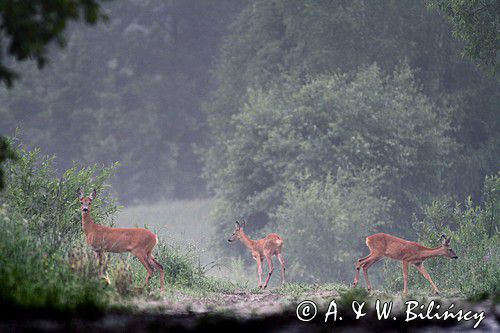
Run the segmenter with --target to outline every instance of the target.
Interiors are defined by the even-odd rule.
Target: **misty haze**
[[[0,304],[14,309],[0,319],[0,330],[25,311],[48,311],[56,317],[68,313],[77,318],[87,311],[105,316],[113,306],[179,320],[183,329],[207,329],[203,326],[183,326],[190,316],[222,315],[211,327],[243,328],[321,330],[318,317],[311,327],[294,320],[296,303],[309,298],[323,308],[335,297],[343,307],[353,300],[394,300],[399,312],[407,298],[422,300],[439,292],[444,304],[455,301],[465,308],[487,309],[483,330],[497,329],[500,274],[500,87],[499,83],[500,7],[492,0],[464,3],[457,0],[401,1],[163,0],[18,2],[0,0],[0,225]],[[99,323],[73,330],[120,331],[119,327],[106,328]],[[170,329],[152,320],[144,330]],[[20,330],[38,329],[20,321],[11,326]],[[253,324],[239,320],[256,315],[263,319]],[[165,273],[166,290],[160,290],[159,272]],[[370,315],[364,322],[352,321],[344,325],[370,325]],[[131,314],[129,329],[141,324]],[[270,318],[288,318],[285,327]],[[69,329],[58,319],[55,331]]]

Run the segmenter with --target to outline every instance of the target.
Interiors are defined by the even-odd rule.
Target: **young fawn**
[[[285,283],[285,267],[284,260],[281,254],[283,242],[280,236],[274,233],[269,234],[265,238],[258,240],[251,240],[244,232],[243,228],[246,224],[245,220],[241,225],[237,220],[235,229],[228,241],[232,242],[239,239],[251,252],[253,257],[256,261],[259,281],[258,288],[266,288],[274,270],[274,266],[272,262],[272,256],[276,255],[281,265],[281,272],[282,284]],[[262,263],[264,258],[266,257],[269,269],[269,272],[264,284],[262,286]]]
[[[372,289],[368,276],[368,269],[375,263],[385,257],[402,261],[404,286],[403,290],[403,294],[407,294],[408,266],[410,264],[414,265],[421,274],[428,280],[436,294],[439,294],[439,290],[432,280],[430,276],[423,265],[423,261],[430,258],[440,256],[445,256],[450,258],[457,259],[458,257],[455,252],[451,249],[450,244],[451,237],[447,239],[445,235],[441,235],[441,245],[435,248],[428,248],[418,243],[405,240],[397,237],[382,233],[377,233],[366,238],[366,243],[370,251],[369,255],[356,261],[356,273],[353,285],[355,288],[358,283],[360,267],[364,269],[363,270],[368,290]]]
[[[99,261],[99,273],[102,277],[103,271],[103,256],[105,252],[111,252],[115,253],[130,252],[138,258],[147,271],[146,286],[149,284],[149,279],[155,270],[160,270],[160,278],[161,290],[164,291],[164,270],[162,265],[153,257],[152,252],[158,241],[157,236],[152,232],[143,228],[112,228],[94,223],[90,215],[92,202],[96,196],[96,190],[94,190],[90,196],[85,197],[82,190],[78,188],[77,194],[81,204],[82,222],[83,230],[86,236],[87,242],[94,250]]]

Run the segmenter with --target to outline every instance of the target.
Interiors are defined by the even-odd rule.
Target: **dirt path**
[[[227,329],[238,332],[302,332],[347,331],[367,332],[398,331],[426,332],[430,331],[499,332],[500,306],[493,306],[490,301],[475,305],[467,304],[467,309],[486,310],[486,318],[477,329],[472,329],[472,322],[458,324],[454,321],[445,321],[417,320],[408,324],[400,317],[396,320],[377,320],[373,310],[361,319],[357,320],[351,315],[346,315],[342,321],[324,321],[325,306],[333,299],[340,299],[339,295],[334,291],[317,291],[293,297],[268,290],[256,293],[240,291],[229,294],[215,294],[205,297],[196,297],[177,292],[159,300],[134,300],[135,309],[132,313],[116,311],[94,318],[71,317],[67,318],[47,319],[33,318],[32,320],[20,319],[9,321],[0,321],[0,331],[88,332],[122,332],[126,331],[141,332],[157,331],[180,332],[223,330]],[[296,305],[303,299],[314,300],[318,305],[318,316],[309,322],[301,322],[296,315]]]
[[[265,290],[258,293],[254,293],[247,291],[237,291],[231,294],[218,294],[214,296],[204,297],[194,297],[179,293],[167,300],[147,301],[136,300],[135,304],[140,311],[150,312],[160,308],[162,313],[183,315],[184,314],[211,314],[215,313],[233,316],[240,318],[250,318],[276,315],[292,309],[303,299],[312,299],[322,304],[339,296],[337,292],[333,291],[323,291],[311,292],[304,296],[296,297],[276,293],[269,290]]]

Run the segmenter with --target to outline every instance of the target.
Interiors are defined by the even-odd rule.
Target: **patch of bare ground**
[[[433,320],[416,320],[409,323],[405,321],[401,311],[404,301],[399,295],[395,296],[381,293],[371,295],[366,316],[357,320],[349,309],[339,309],[344,320],[334,321],[330,318],[325,324],[325,315],[329,303],[334,299],[339,300],[342,296],[333,290],[322,290],[316,289],[303,291],[276,289],[275,290],[253,291],[242,290],[229,293],[208,293],[204,295],[178,291],[170,291],[154,299],[132,298],[127,311],[117,310],[106,313],[101,316],[90,318],[75,316],[49,319],[39,318],[10,320],[6,319],[0,320],[0,332],[42,331],[47,332],[180,332],[230,330],[238,332],[329,332],[333,330],[343,332],[395,332],[399,331],[418,332],[469,332],[500,332],[499,320],[500,316],[500,306],[489,301],[473,304],[455,298],[443,299],[439,302],[444,306],[452,302],[459,308],[477,311],[485,311],[485,319],[477,329],[472,328],[473,322],[464,322]],[[299,302],[306,299],[314,301],[318,306],[318,314],[311,322],[303,322],[297,319],[295,308]],[[375,316],[374,303],[377,298],[386,301],[394,301],[394,315],[398,316],[398,320],[380,320]],[[422,300],[424,304],[437,299],[429,297]]]

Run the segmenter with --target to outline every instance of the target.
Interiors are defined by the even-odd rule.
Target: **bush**
[[[417,231],[422,244],[432,247],[439,246],[438,239],[443,232],[452,237],[451,246],[460,258],[456,260],[449,260],[445,258],[437,258],[429,259],[425,264],[431,276],[439,288],[464,295],[472,299],[481,298],[485,295],[498,295],[500,291],[500,217],[498,213],[500,209],[500,175],[486,177],[484,189],[484,196],[485,200],[482,205],[475,205],[470,197],[462,204],[452,204],[447,200],[436,201],[425,209],[425,215],[423,219],[414,223],[414,227]],[[390,268],[386,273],[387,286],[392,290],[402,288],[400,269],[396,270]],[[429,284],[416,270],[410,269],[411,287],[430,290]]]
[[[359,175],[357,178],[339,171],[338,177],[335,181],[329,176],[324,182],[314,182],[303,187],[291,186],[287,189],[284,203],[272,217],[273,221],[269,229],[273,229],[284,238],[283,254],[287,264],[287,272],[291,280],[296,281],[314,282],[323,281],[351,281],[354,271],[355,253],[364,253],[364,238],[386,223],[386,219],[391,203],[389,199],[376,197],[376,179],[380,176],[376,173]]]
[[[354,75],[332,74],[318,77],[304,84],[296,83],[275,87],[268,92],[254,91],[250,93],[249,100],[241,112],[231,118],[235,131],[225,143],[224,167],[212,170],[207,174],[209,183],[215,190],[219,200],[215,218],[219,234],[238,217],[244,216],[257,228],[261,228],[270,221],[269,217],[283,204],[289,186],[300,186],[305,174],[310,182],[322,182],[329,175],[336,180],[338,171],[345,172],[356,178],[373,173],[378,173],[374,196],[392,200],[387,230],[409,233],[412,213],[421,211],[423,204],[431,202],[433,196],[440,195],[446,191],[442,176],[448,167],[449,155],[455,146],[447,134],[449,124],[445,116],[446,110],[441,110],[419,91],[411,70],[406,66],[402,66],[390,76],[385,76],[376,65],[359,69]],[[367,217],[373,221],[377,216]]]
[[[85,188],[89,191],[94,187],[100,194],[93,203],[93,219],[99,223],[109,223],[118,208],[116,201],[108,194],[109,187],[107,183],[117,166],[105,167],[92,166],[84,167],[76,165],[65,171],[60,178],[54,164],[54,157],[45,156],[41,154],[39,149],[28,151],[23,145],[18,145],[19,159],[6,164],[6,188],[0,194],[0,203],[7,204],[6,208],[9,214],[17,214],[27,220],[27,227],[30,234],[39,236],[35,241],[41,240],[46,251],[51,252],[69,245],[82,237],[81,218],[79,207],[79,203],[76,197],[76,189],[80,187]]]
[[[103,292],[99,285],[99,281],[95,277],[90,279],[83,275],[73,273],[70,268],[62,251],[50,254],[44,251],[44,241],[29,232],[27,221],[19,216],[7,215],[5,205],[0,210],[0,223],[2,227],[0,234],[0,306],[5,309],[9,309],[5,315],[11,311],[22,310],[41,310],[45,312],[74,312],[84,309],[93,312],[104,309],[108,301],[107,294]]]
[[[113,216],[119,207],[110,195],[108,181],[114,170],[114,166],[107,168],[94,166],[88,167],[73,166],[59,177],[53,163],[54,158],[42,155],[38,149],[30,151],[19,144],[18,149],[19,158],[6,164],[6,188],[0,194],[0,276],[0,305],[5,305],[14,310],[37,310],[61,312],[76,311],[82,309],[103,310],[115,295],[125,296],[143,292],[146,270],[133,255],[108,255],[106,262],[109,279],[104,283],[98,276],[98,264],[92,249],[86,243],[81,224],[81,217],[76,192],[77,187],[85,187],[89,192],[93,187],[100,193],[93,202],[92,217],[98,224],[113,225]],[[171,285],[208,291],[223,291],[233,287],[229,284],[218,282],[206,276],[193,249],[169,244],[161,240],[154,250],[154,255],[165,268],[167,287]],[[151,279],[151,291],[159,289],[159,278]]]
[[[78,202],[75,192],[76,188],[84,185],[88,188],[95,188],[101,192],[100,198],[95,200],[93,215],[99,223],[109,223],[106,219],[113,216],[117,209],[117,205],[104,190],[108,188],[107,182],[115,167],[106,168],[74,166],[59,177],[53,163],[53,158],[41,155],[39,150],[28,151],[25,147],[18,145],[18,159],[7,163],[5,167],[6,188],[0,194],[0,272],[0,304],[32,309],[51,309],[59,311],[73,311],[83,307],[102,309],[108,302],[107,294],[99,287],[100,283],[96,277],[89,247],[85,247]]]

